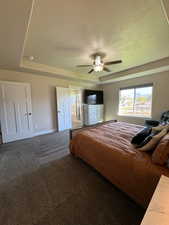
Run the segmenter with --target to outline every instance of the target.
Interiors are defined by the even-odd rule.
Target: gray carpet
[[[69,154],[68,146],[69,142],[69,136],[67,132],[46,135],[2,145],[0,147],[0,225],[135,225],[139,225],[144,214],[144,210],[132,201],[124,194],[116,188],[90,167],[80,160],[73,157]]]

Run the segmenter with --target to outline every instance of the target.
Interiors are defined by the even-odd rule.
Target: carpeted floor
[[[2,145],[0,147],[0,225],[139,225],[144,214],[144,210],[106,180],[94,170],[80,160],[75,158],[70,155],[68,150],[69,136],[67,132],[46,135]]]

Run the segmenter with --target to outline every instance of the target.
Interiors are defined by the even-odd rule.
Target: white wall
[[[10,71],[4,70],[0,70],[0,80],[7,81],[25,82],[31,84],[31,88],[33,117],[33,124],[35,133],[47,132],[49,131],[56,130],[57,126],[56,125],[56,100],[55,87],[57,86],[68,87],[69,85],[81,87],[88,87],[88,85],[83,83],[73,82],[71,82],[67,80],[58,79],[50,77],[43,76],[26,73],[20,72]]]
[[[122,81],[117,82],[115,83],[103,85],[104,92],[105,108],[105,119],[108,120],[115,118],[118,120],[133,123],[140,124],[144,124],[145,119],[143,118],[118,116],[119,93],[119,89],[125,87],[149,83],[153,83],[153,93],[152,114],[152,118],[155,119],[159,119],[162,112],[166,110],[169,110],[169,71],[166,72],[152,75],[133,79]]]

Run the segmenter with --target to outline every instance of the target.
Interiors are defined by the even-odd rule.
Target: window
[[[152,99],[152,94],[153,86],[151,85],[145,85],[143,86],[132,87],[128,88],[120,89],[119,98],[119,115],[133,116],[144,117],[151,117]]]

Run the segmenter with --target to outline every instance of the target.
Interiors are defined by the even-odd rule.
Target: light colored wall
[[[57,86],[68,87],[69,85],[87,88],[88,86],[89,85],[83,83],[73,82],[66,80],[58,79],[50,77],[43,76],[26,73],[20,72],[10,71],[4,70],[0,70],[0,80],[7,81],[23,82],[30,83],[31,85],[32,104],[33,120],[33,124],[35,133],[45,132],[46,131],[55,130],[56,128],[56,100],[55,87]]]
[[[169,71],[163,73],[151,75],[150,76],[137,78],[104,85],[102,86],[104,90],[105,110],[105,119],[108,120],[115,118],[120,121],[123,121],[138,124],[144,124],[145,118],[130,117],[118,116],[119,93],[119,89],[125,87],[149,83],[153,83],[153,93],[152,114],[152,118],[155,119],[159,119],[162,112],[166,110],[169,110]]]

